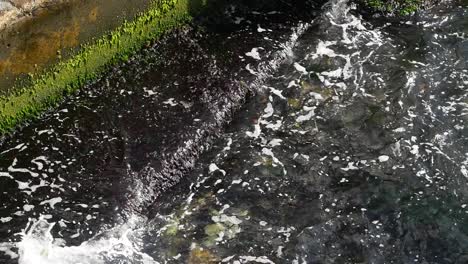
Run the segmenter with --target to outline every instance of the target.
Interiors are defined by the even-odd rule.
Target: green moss
[[[401,15],[409,15],[415,12],[421,8],[424,4],[424,0],[365,0],[366,5],[375,10],[386,13],[391,13]]]
[[[288,104],[292,109],[296,110],[300,110],[302,107],[302,103],[300,99],[294,98],[288,98]]]
[[[220,233],[226,230],[226,227],[223,225],[219,223],[214,223],[216,224],[212,224],[208,225],[204,228],[205,232],[206,235],[214,239],[218,237]]]
[[[110,65],[117,62],[126,60],[132,53],[139,49],[147,42],[156,39],[164,33],[189,21],[192,14],[196,13],[207,4],[205,0],[156,0],[147,11],[137,17],[134,21],[125,23],[108,35],[103,37],[92,44],[83,46],[78,54],[68,60],[59,63],[50,70],[40,75],[33,75],[30,86],[12,89],[17,92],[0,98],[0,133],[8,132],[16,126],[29,119],[36,117],[45,110],[56,105],[67,95],[77,90],[86,82],[95,78]]]

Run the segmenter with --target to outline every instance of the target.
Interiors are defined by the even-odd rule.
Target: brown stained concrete
[[[67,2],[70,2],[74,0],[0,0],[0,30],[4,30],[25,19],[33,15],[34,12],[40,9],[45,8],[49,8],[53,6],[59,6]]]
[[[76,51],[81,44],[88,43],[115,28],[125,20],[129,20],[149,6],[150,0],[21,0],[6,1],[14,8],[8,11],[1,11],[2,3],[6,0],[0,0],[0,94],[7,94],[21,82],[27,81],[27,74],[38,73],[57,62],[68,57]]]

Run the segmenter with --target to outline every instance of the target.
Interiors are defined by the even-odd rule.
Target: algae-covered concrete
[[[113,63],[124,60],[143,45],[157,38],[163,33],[182,25],[209,3],[229,2],[225,0],[56,0],[0,0],[0,135],[57,104],[64,96],[76,90],[86,82],[95,78],[107,67]],[[409,14],[434,0],[350,0],[375,13]],[[273,1],[262,0],[254,3],[267,4]]]
[[[0,134],[8,131],[27,120],[37,116],[42,112],[54,106],[63,99],[63,96],[76,90],[86,82],[95,78],[108,66],[119,61],[125,60],[134,52],[150,41],[154,40],[164,33],[188,22],[193,15],[198,13],[207,4],[207,0],[158,0],[150,1],[145,9],[130,22],[121,23],[124,19],[120,20],[121,25],[110,32],[106,28],[99,30],[91,30],[89,34],[83,34],[83,29],[88,28],[90,24],[103,25],[107,18],[103,15],[99,15],[100,8],[95,3],[100,3],[104,7],[108,8],[112,2],[117,6],[125,5],[131,2],[145,4],[144,0],[121,1],[115,0],[100,0],[96,1],[86,0],[71,0],[57,4],[55,8],[39,8],[45,15],[40,12],[28,19],[20,19],[4,30],[6,40],[20,40],[13,44],[2,42],[7,48],[5,53],[0,55],[0,74],[3,78],[4,87],[0,87],[1,94],[0,101]],[[47,33],[34,35],[38,32],[27,27],[35,28],[40,31],[49,28],[55,29]],[[25,29],[34,37],[29,38],[18,32]],[[21,38],[25,41],[21,45]],[[65,59],[62,55],[69,55]]]
[[[9,28],[16,23],[32,17],[36,14],[34,13],[44,9],[59,7],[66,3],[72,2],[75,0],[0,0],[0,30],[3,30]]]
[[[15,0],[13,1],[0,1],[0,15],[0,40],[0,91],[4,92],[10,90],[14,85],[15,81],[19,78],[24,82],[28,74],[39,72],[48,66],[70,56],[79,45],[90,42],[94,38],[99,37],[118,26],[126,19],[132,19],[140,12],[144,11],[150,5],[150,0],[129,0],[125,1],[117,0],[59,0],[49,1]]]

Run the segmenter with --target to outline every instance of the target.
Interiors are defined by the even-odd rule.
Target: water
[[[363,20],[347,1],[330,2],[303,17],[293,11],[278,13],[259,9],[259,13],[228,6],[226,18],[205,29],[188,29],[167,37],[68,100],[60,107],[3,141],[0,176],[3,207],[0,211],[2,250],[15,258],[6,263],[239,263],[466,263],[468,259],[468,200],[467,196],[468,162],[465,121],[467,112],[468,59],[468,10],[453,3],[447,3],[426,11],[409,21],[382,18]]]

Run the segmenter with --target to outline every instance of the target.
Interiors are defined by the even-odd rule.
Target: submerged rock
[[[219,259],[209,251],[205,249],[201,248],[195,248],[190,252],[190,256],[188,262],[190,264],[204,264],[215,263],[219,263]]]

